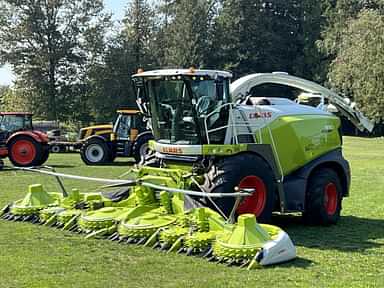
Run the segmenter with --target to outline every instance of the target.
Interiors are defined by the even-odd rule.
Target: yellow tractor
[[[82,143],[80,151],[81,157],[84,163],[88,165],[98,165],[113,162],[116,157],[133,157],[137,163],[151,153],[147,142],[153,138],[152,133],[148,128],[145,120],[139,110],[131,109],[122,109],[117,111],[117,117],[113,125],[110,124],[85,127],[80,130],[79,139]]]

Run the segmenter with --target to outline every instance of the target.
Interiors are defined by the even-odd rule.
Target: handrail
[[[156,184],[138,179],[136,180],[120,180],[114,179],[100,178],[88,177],[62,173],[52,172],[41,170],[36,167],[14,167],[14,169],[24,171],[44,174],[50,176],[66,178],[77,180],[89,181],[106,183],[115,184],[108,187],[134,186],[139,185],[147,187],[158,190],[165,191],[172,193],[179,193],[188,195],[192,196],[205,197],[217,198],[230,197],[244,197],[249,196],[253,193],[249,192],[244,192],[226,193],[228,192],[220,193],[216,193],[202,192],[184,189],[174,188]]]
[[[247,128],[249,132],[247,133],[240,133],[243,135],[251,135],[256,144],[262,144],[265,142],[263,138],[262,130],[258,125],[257,127],[249,123],[246,118],[241,112],[241,110],[236,110],[241,113],[242,118],[241,123],[236,122],[234,112],[239,104],[231,103],[226,103],[219,106],[211,112],[204,116],[204,125],[207,139],[207,143],[210,144],[210,134],[217,131],[224,130],[231,130],[232,134],[231,135],[235,142],[235,144],[239,144],[238,133],[238,128]],[[229,111],[228,120],[227,124],[213,129],[208,129],[208,118],[214,114],[217,113],[226,106],[229,106]],[[273,153],[275,157],[277,166],[278,166],[280,177],[279,181],[283,182],[284,176],[282,166],[280,160],[278,156],[276,144],[271,128],[267,125],[267,121],[263,117],[264,126],[268,133],[270,140]],[[262,111],[258,105],[253,106],[258,112]],[[254,133],[257,133],[260,138],[256,140]],[[227,142],[222,144],[228,144]],[[254,131],[257,130],[257,132]]]

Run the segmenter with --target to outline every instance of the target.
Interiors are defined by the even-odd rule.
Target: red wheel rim
[[[21,165],[27,165],[31,163],[35,159],[36,155],[36,150],[35,146],[31,141],[25,140],[18,140],[12,145],[11,152],[12,157],[14,161]]]
[[[236,211],[238,215],[249,213],[254,214],[257,218],[263,212],[266,203],[267,193],[266,187],[263,180],[256,176],[245,176],[240,182],[238,186],[241,189],[255,189],[255,191],[252,195],[245,198],[240,204]]]
[[[337,188],[335,184],[334,183],[331,183],[327,184],[324,190],[325,195],[324,204],[328,215],[334,215],[337,209],[337,203],[338,199],[337,192]]]

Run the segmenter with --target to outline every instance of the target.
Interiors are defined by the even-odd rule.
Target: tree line
[[[124,18],[117,23],[111,20],[111,15],[105,12],[102,0],[0,0],[0,64],[9,63],[17,77],[14,86],[0,88],[0,110],[32,110],[40,119],[85,122],[111,121],[118,106],[132,106],[135,101],[130,77],[139,67],[145,70],[161,68],[189,67],[193,65],[200,68],[231,70],[236,78],[249,73],[283,71],[321,83],[354,100],[362,111],[377,122],[384,121],[384,0],[378,0],[202,0],[135,0],[127,1]]]

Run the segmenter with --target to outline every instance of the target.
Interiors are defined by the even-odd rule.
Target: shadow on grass
[[[125,161],[115,161],[112,163],[108,163],[100,165],[101,166],[133,166],[135,163],[135,161],[129,160]]]
[[[59,164],[52,164],[50,165],[49,166],[49,167],[56,168],[72,168],[77,167],[77,165],[73,165]]]
[[[70,165],[54,164],[50,164],[47,166],[54,168],[73,168],[78,166],[76,165]],[[21,171],[21,167],[8,166],[4,166],[4,168],[2,169],[0,169],[0,171]]]
[[[382,247],[384,244],[374,242],[378,239],[384,239],[384,220],[363,218],[354,216],[342,216],[337,225],[333,225],[328,227],[318,226],[313,226],[305,225],[299,216],[276,216],[273,223],[283,228],[289,235],[296,245],[311,248],[317,248],[327,250],[332,250],[362,252],[367,249]]]
[[[310,266],[312,266],[316,263],[311,260],[300,257],[297,257],[291,261],[283,263],[281,263],[274,265],[269,266],[272,267],[281,267],[288,268],[292,267],[297,268],[304,268],[304,269]]]
[[[131,158],[125,158],[128,160],[120,160],[120,157],[118,162],[116,160],[112,162],[102,163],[95,164],[93,165],[89,165],[89,167],[102,167],[106,166],[110,167],[117,166],[133,166],[135,164],[135,160],[134,160]]]

